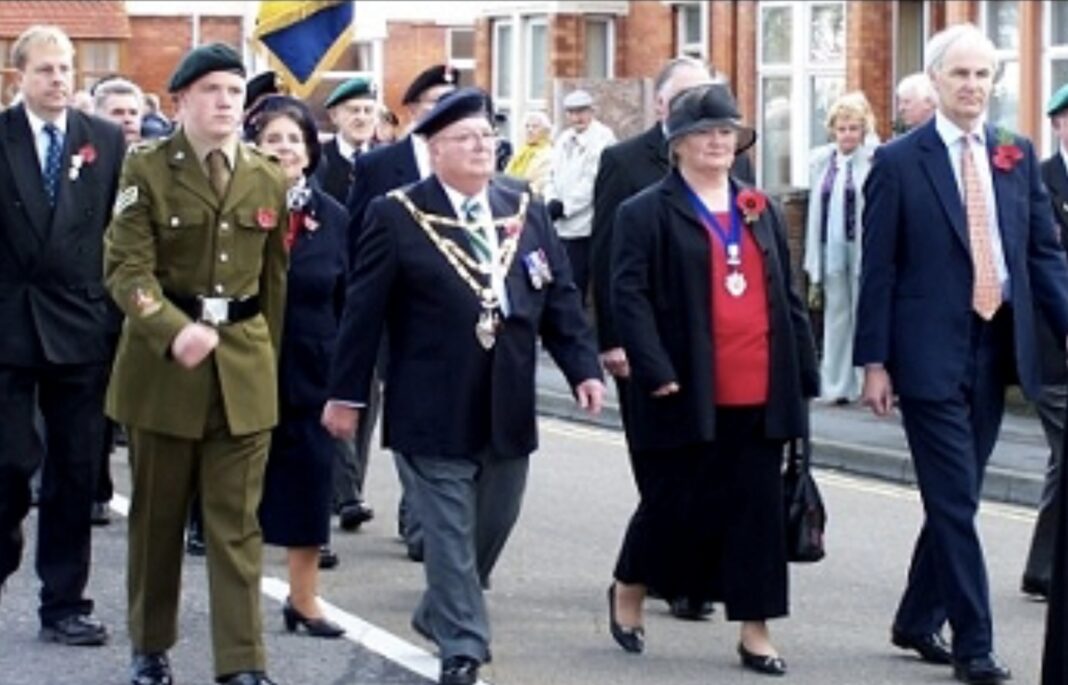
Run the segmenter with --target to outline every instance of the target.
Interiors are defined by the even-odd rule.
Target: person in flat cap
[[[182,532],[193,494],[199,490],[207,554],[215,680],[226,685],[267,685],[260,602],[262,539],[257,517],[271,432],[279,417],[276,372],[285,299],[287,203],[284,171],[274,159],[239,140],[245,89],[244,69],[238,54],[228,46],[213,43],[191,50],[179,63],[169,84],[177,104],[180,127],[170,136],[132,149],[126,160],[105,242],[104,269],[107,288],[126,317],[108,389],[106,413],[127,428],[133,460],[128,554],[129,632],[133,649],[132,684],[169,685],[173,679],[167,653],[176,641],[183,550]]]
[[[1042,364],[1042,386],[1036,406],[1050,450],[1049,461],[1043,493],[1021,582],[1021,589],[1024,594],[1049,599],[1053,564],[1053,554],[1058,531],[1058,503],[1061,497],[1060,473],[1064,463],[1064,419],[1068,402],[1068,367],[1066,363],[1064,346],[1058,342],[1048,321],[1041,315],[1037,324]],[[1054,219],[1059,232],[1061,247],[1068,245],[1068,83],[1058,89],[1049,100],[1046,110],[1057,144],[1057,150],[1040,164],[1042,178],[1050,197]]]
[[[392,144],[382,146],[356,157],[352,184],[346,204],[350,218],[349,238],[350,264],[355,264],[355,252],[367,208],[370,202],[396,188],[425,178],[431,173],[428,148],[424,137],[409,130],[433,108],[438,99],[457,88],[458,70],[444,65],[435,65],[420,73],[407,89],[403,99],[411,124],[407,134]],[[381,401],[380,384],[376,381],[371,384],[368,402],[354,444],[339,441],[339,466],[335,471],[335,502],[343,529],[355,530],[370,510],[365,506],[364,484],[370,450],[370,442]],[[420,561],[423,557],[421,528],[415,513],[413,477],[402,457],[398,456],[395,462],[402,488],[398,511],[399,528],[410,559]]]
[[[553,146],[551,175],[545,191],[545,198],[557,232],[562,240],[571,262],[575,280],[585,307],[590,271],[590,249],[593,221],[593,191],[603,150],[617,141],[610,127],[595,119],[594,102],[589,92],[580,89],[568,93],[562,101],[568,127],[558,136]]]
[[[324,190],[340,203],[347,201],[353,178],[356,157],[370,150],[375,129],[377,110],[377,92],[372,81],[365,77],[354,77],[338,85],[325,101],[324,105],[335,128],[335,137],[324,146],[323,162],[315,174]]]
[[[627,440],[631,450],[644,453],[650,474],[625,536],[608,595],[610,634],[629,653],[644,649],[643,602],[649,587],[669,597],[724,601],[727,620],[741,622],[738,651],[743,667],[765,674],[782,675],[787,667],[771,642],[766,620],[787,614],[787,562],[782,510],[781,462],[785,441],[806,435],[807,399],[817,395],[819,379],[812,336],[802,300],[792,285],[785,221],[780,207],[765,193],[738,180],[730,171],[736,156],[755,143],[756,131],[742,121],[728,86],[716,82],[684,90],[672,99],[665,127],[673,168],[662,180],[620,205],[613,244],[611,301],[615,326],[629,363]]]
[[[382,332],[387,331],[389,370],[384,380],[391,393],[384,414],[386,445],[404,458],[412,470],[423,531],[427,587],[411,621],[414,631],[437,645],[441,660],[441,685],[474,685],[481,664],[490,658],[489,625],[483,591],[518,516],[531,454],[537,444],[533,380],[539,336],[573,387],[578,405],[595,415],[600,409],[604,391],[590,328],[584,317],[565,253],[540,201],[493,182],[495,139],[490,98],[484,91],[467,87],[443,97],[413,131],[426,137],[433,175],[370,203],[352,273],[322,421],[338,437],[352,436],[363,417]]]

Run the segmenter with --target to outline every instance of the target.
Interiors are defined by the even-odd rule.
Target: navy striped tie
[[[46,123],[43,128],[48,138],[48,145],[46,150],[43,174],[44,185],[50,207],[55,207],[58,194],[61,168],[61,158],[63,143],[59,129],[53,123]]]

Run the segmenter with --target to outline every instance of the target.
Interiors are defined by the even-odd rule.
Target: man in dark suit
[[[992,621],[984,559],[975,524],[984,470],[1000,427],[1006,384],[1016,377],[1028,398],[1039,394],[1040,373],[1035,332],[1036,303],[1047,317],[1063,347],[1068,331],[1068,265],[1058,243],[1034,152],[1029,140],[983,123],[997,62],[994,46],[978,28],[963,23],[932,37],[925,54],[940,104],[934,120],[878,149],[865,186],[865,233],[855,350],[856,364],[865,368],[864,401],[880,416],[889,414],[897,393],[926,516],[913,557],[907,585],[894,621],[891,642],[932,662],[953,664],[956,677],[966,683],[1002,683],[1011,675],[993,654]],[[940,633],[947,618],[954,634],[950,651]]]
[[[1026,594],[1038,597],[1048,597],[1057,524],[1059,493],[1059,473],[1063,463],[1063,447],[1065,432],[1065,414],[1068,403],[1068,372],[1064,345],[1057,339],[1045,318],[1040,316],[1038,330],[1042,364],[1042,387],[1036,406],[1050,449],[1049,463],[1037,519],[1021,583],[1021,590]],[[1054,218],[1058,227],[1062,248],[1068,243],[1068,134],[1068,84],[1056,91],[1049,103],[1047,112],[1058,141],[1058,151],[1041,163],[1041,176],[1049,193]]]
[[[84,596],[91,556],[90,515],[104,428],[103,400],[111,349],[108,340],[108,310],[102,276],[103,233],[111,212],[125,147],[121,130],[115,125],[68,108],[73,70],[73,47],[68,37],[56,27],[32,26],[21,35],[13,47],[14,66],[18,70],[23,103],[0,114],[0,243],[0,271],[5,279],[0,309],[6,332],[0,338],[0,585],[19,565],[23,543],[21,526],[30,506],[30,479],[46,451],[39,505],[37,571],[42,583],[40,611],[41,639],[72,645],[101,645],[108,639],[105,627],[92,617],[93,602]],[[45,421],[45,450],[41,449],[32,423],[36,402]]]
[[[350,264],[354,264],[356,249],[366,210],[370,202],[392,190],[427,177],[431,172],[426,142],[421,134],[411,133],[398,141],[356,158],[353,182],[347,204],[350,216],[349,240]],[[366,508],[362,501],[363,485],[370,449],[371,435],[376,422],[381,400],[380,384],[376,381],[371,384],[368,404],[353,445],[339,441],[340,468],[335,471],[335,500],[340,503],[339,515],[344,528],[347,515],[352,517],[357,510],[343,505],[353,492],[357,493],[359,506]],[[445,65],[434,65],[421,72],[409,86],[402,99],[413,123],[418,123],[442,96],[455,90],[459,77],[459,70]],[[400,533],[405,542],[409,558],[418,562],[423,558],[422,531],[416,513],[411,473],[402,455],[395,455],[395,464],[403,490],[398,511]]]
[[[611,256],[616,210],[624,201],[661,179],[670,168],[663,123],[672,97],[683,90],[715,80],[706,64],[689,56],[671,59],[660,71],[654,81],[656,123],[644,133],[608,147],[602,153],[594,186],[591,257],[592,281],[597,333],[602,365],[616,380],[619,399],[622,405],[630,368],[613,322],[609,296],[612,275]],[[673,616],[686,619],[699,619],[713,612],[711,603],[698,603],[684,597],[668,598]],[[731,174],[749,183],[754,181],[751,164],[747,155],[741,153],[735,161]],[[632,468],[640,490],[645,478],[644,465],[631,454]],[[622,407],[623,420],[627,421],[626,408]]]
[[[492,184],[495,137],[488,95],[477,89],[464,89],[445,97],[414,131],[427,137],[434,176],[371,203],[350,282],[331,382],[331,398],[324,411],[324,424],[336,435],[353,434],[373,374],[381,329],[388,328],[385,422],[386,444],[405,456],[413,472],[424,531],[427,589],[413,619],[413,629],[438,644],[442,661],[440,684],[471,685],[477,681],[479,664],[489,659],[489,628],[482,591],[518,515],[531,452],[537,447],[534,382],[538,336],[572,384],[578,404],[595,414],[604,396],[596,355],[565,254],[542,204]]]
[[[378,107],[376,99],[376,90],[372,81],[364,77],[355,77],[342,83],[329,95],[324,104],[336,131],[334,138],[323,146],[323,160],[316,172],[316,177],[324,190],[340,203],[344,204],[348,198],[354,176],[356,158],[370,150],[376,124]]]

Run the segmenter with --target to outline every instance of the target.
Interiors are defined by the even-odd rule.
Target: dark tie
[[[228,163],[225,155],[220,149],[214,149],[207,156],[207,160],[209,180],[213,188],[219,199],[224,198],[229,184],[231,175]]]
[[[54,207],[58,196],[61,167],[61,158],[63,143],[59,129],[53,123],[46,123],[43,128],[48,138],[48,145],[46,150],[43,176],[45,189],[50,207]]]

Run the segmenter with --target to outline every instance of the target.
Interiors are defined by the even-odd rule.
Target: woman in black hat
[[[786,667],[772,644],[765,620],[787,614],[787,569],[783,524],[781,470],[784,443],[807,432],[807,399],[817,394],[819,380],[811,333],[799,296],[793,291],[783,214],[763,193],[729,176],[735,156],[755,143],[755,131],[741,123],[733,98],[724,84],[708,84],[684,91],[673,99],[666,125],[674,169],[661,181],[620,206],[615,224],[624,227],[613,247],[612,306],[630,366],[625,430],[634,458],[641,499],[627,530],[609,592],[611,636],[627,652],[643,651],[642,602],[647,592],[723,602],[728,620],[742,622],[738,652],[745,667],[769,675],[784,675]]]
[[[347,215],[343,207],[318,188],[308,186],[308,178],[319,162],[320,148],[313,118],[303,103],[285,96],[267,95],[253,107],[246,120],[246,138],[278,158],[288,180],[289,225],[285,240],[289,250],[286,307],[279,368],[280,422],[273,431],[260,512],[264,542],[287,547],[291,592],[282,611],[286,627],[291,632],[302,626],[311,636],[333,638],[343,634],[343,628],[324,618],[317,600],[319,549],[329,542],[333,441],[318,421],[326,398],[327,375],[343,303],[347,256],[346,235]]]

